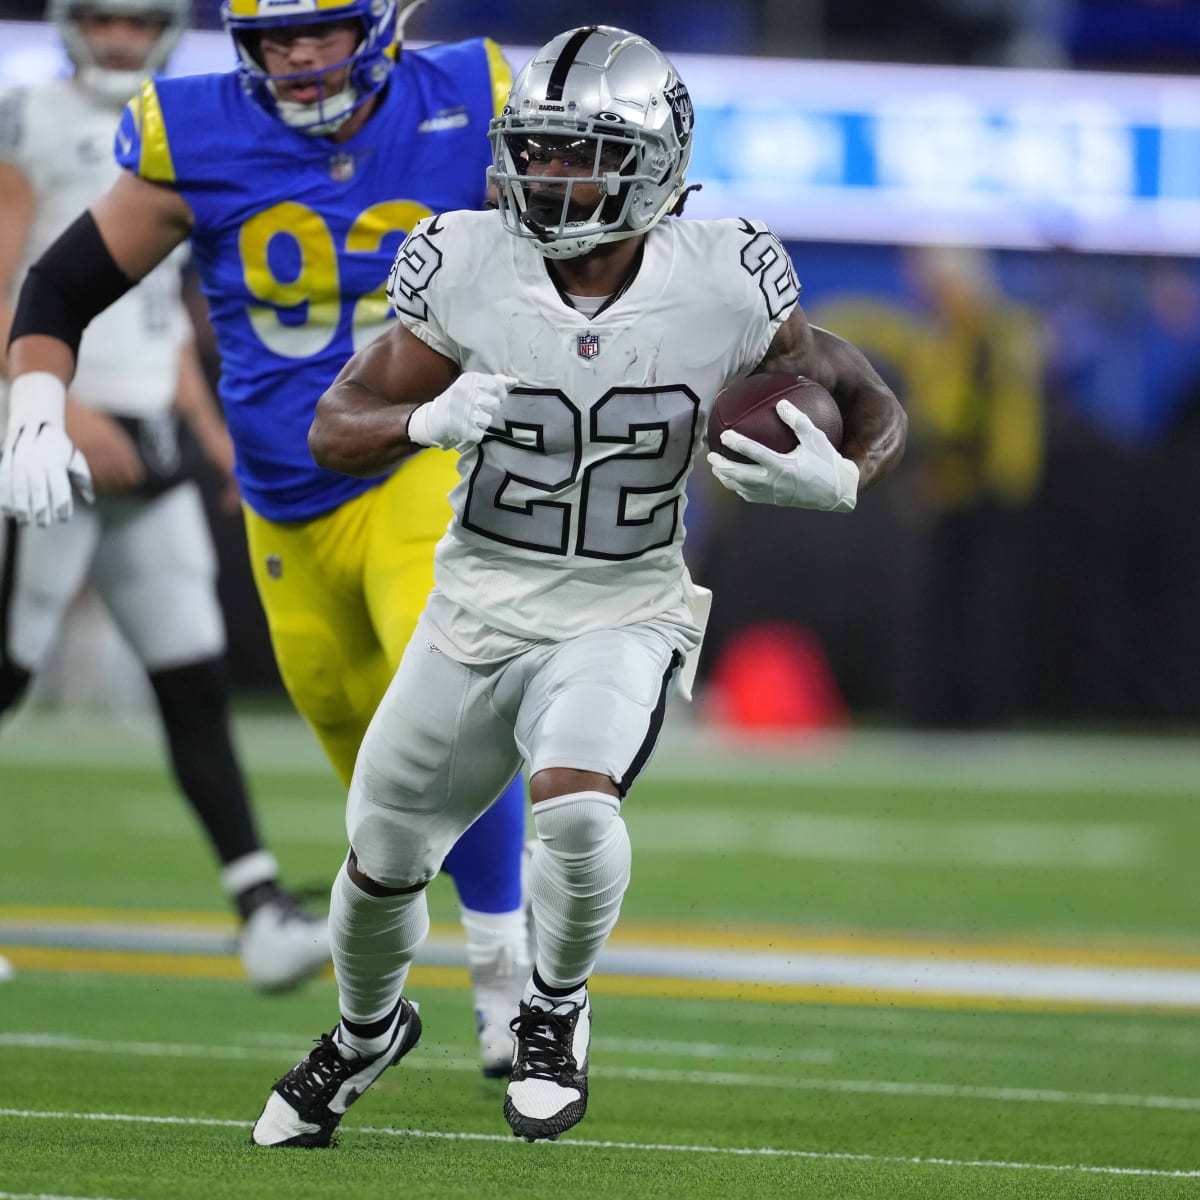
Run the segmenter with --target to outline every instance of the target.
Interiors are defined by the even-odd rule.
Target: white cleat
[[[353,1055],[344,1058],[332,1033],[322,1035],[311,1053],[274,1084],[265,1106],[254,1125],[250,1142],[256,1146],[318,1148],[327,1146],[346,1111],[388,1066],[394,1065],[418,1043],[422,1026],[414,1005],[402,998],[396,1008],[386,1047],[376,1056]]]
[[[11,963],[4,957],[0,955],[0,982],[5,982],[12,979],[15,973]]]
[[[304,911],[290,894],[280,888],[274,895],[256,908],[244,923],[239,941],[239,954],[247,977],[262,990],[283,990],[298,984],[330,963],[331,953],[327,919]]]
[[[482,1071],[487,1078],[506,1078],[512,1066],[515,1046],[511,1023],[518,1015],[520,1002],[528,983],[532,965],[531,960],[515,957],[510,946],[501,945],[491,963],[471,967],[471,973]]]
[[[519,1015],[513,1023],[516,1049],[503,1112],[515,1136],[531,1141],[556,1138],[582,1120],[587,1107],[589,1050],[591,1021],[590,1002],[585,991],[581,1002],[533,995],[529,1003],[521,1002]]]

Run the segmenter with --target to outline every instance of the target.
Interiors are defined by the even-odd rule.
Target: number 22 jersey
[[[484,441],[461,454],[450,529],[437,547],[429,617],[463,662],[510,656],[535,641],[558,640],[641,621],[660,620],[684,653],[694,648],[700,632],[688,616],[683,556],[685,483],[716,393],[760,364],[778,328],[795,308],[799,289],[790,260],[778,240],[760,222],[664,220],[648,233],[635,278],[615,300],[590,319],[561,296],[533,243],[505,232],[499,213],[454,212],[421,223],[397,255],[387,293],[399,318],[413,334],[467,372],[504,373],[520,379],[502,402]]]

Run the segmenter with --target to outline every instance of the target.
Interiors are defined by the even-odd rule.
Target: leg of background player
[[[213,659],[149,674],[157,698],[176,779],[203,826],[221,862],[223,886],[234,901],[244,924],[240,940],[240,953],[248,976],[260,987],[275,989],[290,986],[327,964],[330,956],[326,921],[305,912],[278,882],[278,863],[262,846],[230,734],[224,660]]]
[[[104,528],[92,572],[97,589],[148,672],[159,707],[177,781],[200,820],[222,864],[222,881],[244,919],[239,948],[246,974],[259,987],[277,989],[293,985],[330,962],[327,921],[304,912],[278,882],[278,865],[259,838],[230,731],[223,623],[215,594],[216,561],[197,489],[188,483],[142,505]]]
[[[456,843],[445,860],[443,870],[453,878],[459,895],[462,922],[466,931],[468,963],[472,979],[483,1073],[493,1078],[506,1075],[511,1065],[513,1042],[509,1023],[516,1015],[516,1004],[532,971],[532,956],[520,869],[514,873],[512,863],[524,854],[526,811],[524,784],[519,775],[499,798]]]

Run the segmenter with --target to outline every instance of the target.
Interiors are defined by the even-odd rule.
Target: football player
[[[173,255],[96,321],[81,345],[76,379],[65,410],[67,433],[86,456],[101,496],[98,505],[53,528],[20,529],[11,519],[0,532],[0,714],[14,706],[51,650],[75,593],[90,579],[148,673],[160,712],[174,772],[222,864],[221,878],[242,919],[239,947],[247,976],[263,988],[294,984],[329,963],[327,922],[302,910],[278,882],[278,864],[262,844],[230,735],[223,621],[216,595],[216,559],[198,488],[182,467],[176,409],[183,412],[211,461],[232,481],[233,451],[199,365],[181,295],[179,255]],[[8,92],[0,100],[0,333],[6,332],[13,313],[7,299],[17,280],[86,205],[108,189],[119,172],[110,153],[113,131],[124,104],[151,72],[161,68],[187,22],[188,0],[52,0],[50,9],[75,68],[70,77]]]
[[[764,224],[743,220],[677,221],[692,144],[692,102],[671,63],[648,42],[624,30],[590,25],[556,37],[525,67],[492,131],[499,212],[443,214],[420,223],[396,257],[388,288],[400,324],[354,356],[319,403],[309,439],[317,462],[352,476],[371,476],[423,445],[453,448],[460,455],[453,521],[437,548],[434,591],[361,748],[347,804],[351,853],[334,886],[343,899],[332,918],[342,1020],[275,1086],[253,1129],[254,1142],[275,1146],[325,1146],[347,1107],[420,1038],[419,1017],[402,993],[408,964],[426,929],[424,889],[449,847],[523,760],[528,766],[537,840],[530,870],[537,957],[515,1023],[516,1051],[503,1111],[514,1133],[531,1140],[556,1137],[583,1118],[588,1096],[590,1009],[587,981],[615,922],[630,876],[630,848],[621,805],[655,747],[669,693],[685,688],[703,631],[704,597],[689,579],[682,560],[684,488],[715,395],[731,381],[757,371],[805,374],[832,390],[844,415],[843,454],[790,404],[780,412],[800,437],[795,451],[780,455],[727,431],[724,442],[753,462],[710,456],[717,477],[744,499],[844,513],[897,463],[905,440],[905,417],[896,399],[857,349],[806,322],[788,254]],[[386,952],[375,931],[384,922],[397,933]]]
[[[189,238],[210,308],[221,358],[220,393],[232,436],[254,571],[284,683],[347,786],[360,741],[408,641],[432,581],[432,549],[448,523],[456,457],[440,449],[421,450],[366,478],[350,478],[315,466],[305,440],[318,398],[353,351],[370,343],[389,323],[385,281],[397,246],[420,219],[447,209],[485,205],[489,122],[509,90],[511,74],[495,43],[482,39],[401,54],[396,0],[228,0],[222,13],[240,62],[230,73],[145,81],[115,133],[119,179],[34,265],[23,288],[13,324],[11,413],[0,466],[0,508],[24,522],[43,523],[71,513],[71,474],[83,481],[87,466],[62,430],[63,401],[82,327]],[[510,1025],[530,959],[521,885],[525,809],[513,768],[488,810],[446,858],[461,900],[485,1072],[507,1074],[512,1048]],[[374,943],[344,952],[362,962],[390,954],[407,936],[384,916],[373,930]],[[334,913],[346,904],[339,889],[331,899]]]

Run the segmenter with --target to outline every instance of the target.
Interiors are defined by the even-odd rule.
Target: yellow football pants
[[[303,523],[275,523],[244,510],[254,579],[267,617],[276,660],[293,703],[313,729],[345,785],[349,785],[357,751],[368,724],[393,675],[433,584],[433,551],[452,517],[447,495],[457,481],[456,454],[428,448],[402,464],[386,482],[322,516]]]

